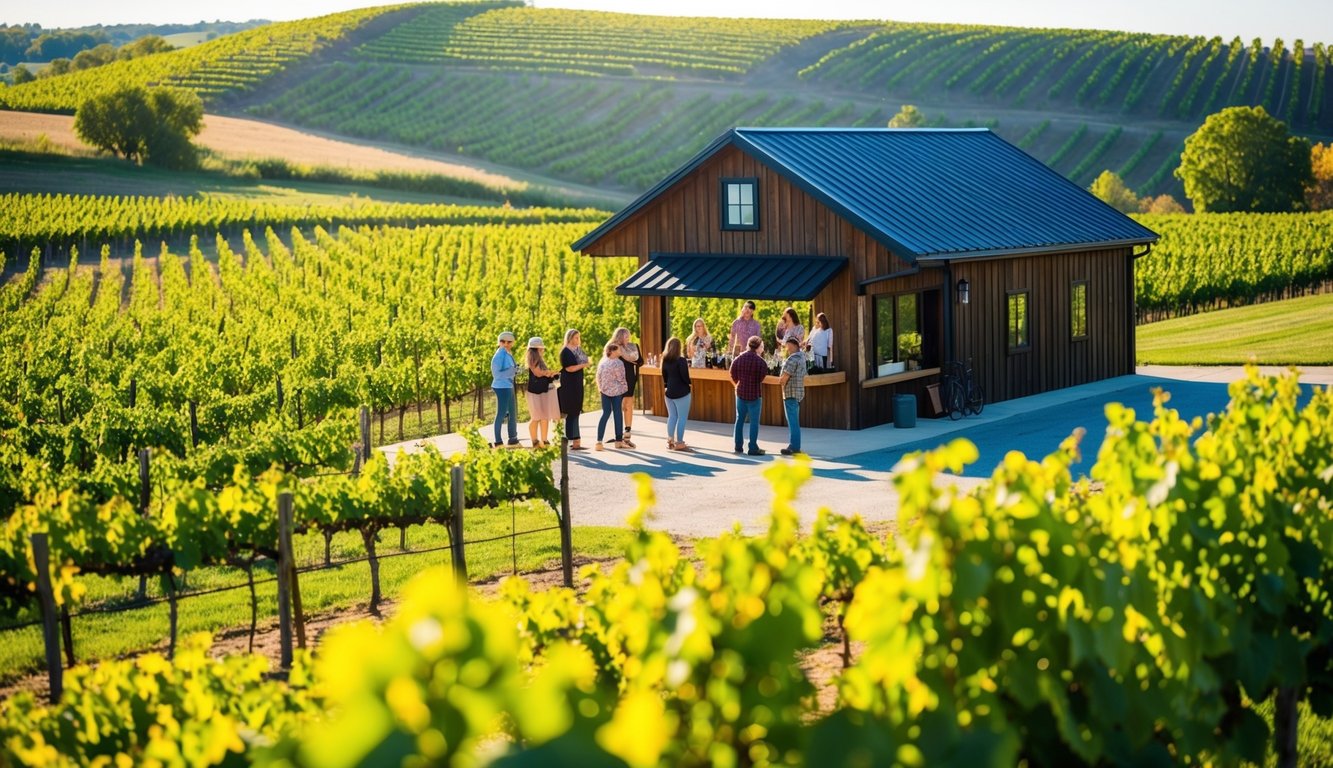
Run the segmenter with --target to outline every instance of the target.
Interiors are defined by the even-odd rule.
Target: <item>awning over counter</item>
[[[621,295],[808,301],[816,296],[848,262],[845,257],[693,254],[665,254],[653,253],[646,264],[615,289]]]

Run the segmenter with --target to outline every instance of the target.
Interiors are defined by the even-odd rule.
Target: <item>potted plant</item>
[[[916,332],[907,332],[899,335],[898,342],[900,353],[906,361],[908,370],[919,370],[922,348],[922,336]]]

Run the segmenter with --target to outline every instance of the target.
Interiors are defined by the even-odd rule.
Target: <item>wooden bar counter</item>
[[[830,373],[807,374],[800,418],[801,426],[815,428],[850,429],[849,405],[852,396],[844,370]],[[690,368],[692,398],[689,419],[733,424],[735,418],[735,390],[727,370],[708,368]],[[667,416],[660,368],[644,365],[639,370],[645,408],[657,416]],[[761,423],[765,425],[786,426],[779,377],[770,375],[764,379]]]

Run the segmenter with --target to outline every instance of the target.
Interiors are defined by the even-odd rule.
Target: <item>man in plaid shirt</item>
[[[785,339],[787,355],[783,365],[780,380],[784,402],[784,411],[789,428],[789,445],[779,451],[784,455],[793,455],[801,452],[801,436],[799,422],[799,413],[805,390],[806,360],[800,348],[801,339],[793,334]]]
[[[763,456],[766,452],[757,446],[762,398],[762,384],[769,371],[762,355],[763,340],[758,335],[749,337],[746,351],[734,359],[729,371],[736,390],[736,419],[734,429],[734,449],[736,453],[743,453],[742,430],[747,418],[750,422],[748,455]]]

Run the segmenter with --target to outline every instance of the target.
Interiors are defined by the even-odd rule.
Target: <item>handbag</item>
[[[537,376],[529,373],[527,377],[526,388],[527,392],[533,394],[545,394],[550,390],[551,378],[543,376]]]

